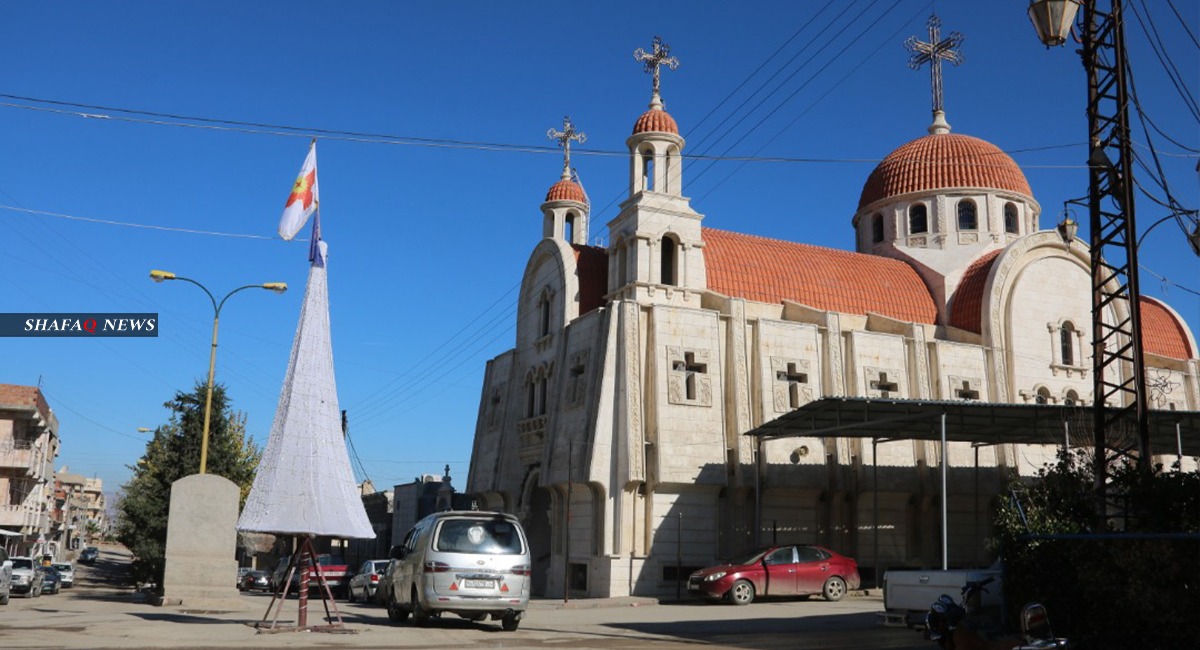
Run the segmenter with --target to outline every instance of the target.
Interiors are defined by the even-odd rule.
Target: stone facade
[[[956,177],[955,168],[928,181],[895,176],[883,162],[869,180],[853,220],[858,252],[838,251],[703,228],[682,192],[682,139],[674,132],[639,131],[627,141],[631,158],[630,195],[609,225],[611,244],[603,250],[568,240],[563,215],[587,215],[584,203],[558,199],[543,204],[544,239],[534,247],[521,284],[516,346],[487,363],[467,489],[483,508],[518,513],[532,541],[536,594],[600,597],[675,593],[678,577],[759,542],[816,542],[857,558],[866,579],[889,567],[930,566],[940,562],[940,463],[950,466],[948,553],[952,566],[984,563],[991,511],[1009,471],[1030,474],[1055,457],[1061,439],[1038,445],[950,446],[945,460],[937,443],[850,437],[810,437],[767,441],[760,459],[745,432],[816,399],[830,396],[1091,404],[1088,248],[1037,228],[1040,209],[1015,163],[988,159],[995,173]],[[1200,408],[1196,342],[1181,320],[1162,303],[1146,300],[1142,309],[1172,327],[1149,328],[1145,337],[1153,408]],[[914,141],[934,158],[949,143],[968,147],[957,159],[994,155],[992,144],[942,131]],[[675,122],[642,118],[637,124]]]

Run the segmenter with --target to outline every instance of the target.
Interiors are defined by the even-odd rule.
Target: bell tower
[[[588,236],[589,201],[582,187],[573,177],[570,161],[570,145],[572,141],[582,144],[586,139],[586,134],[577,131],[569,116],[563,118],[563,131],[558,131],[552,128],[547,131],[547,137],[557,141],[564,151],[564,161],[562,173],[558,182],[551,186],[541,207],[543,215],[543,237],[557,239],[570,244],[586,245]]]
[[[621,211],[608,225],[610,233],[609,288],[614,297],[647,301],[687,302],[706,286],[700,224],[702,216],[694,211],[682,191],[684,141],[672,116],[666,112],[660,92],[660,73],[662,66],[675,70],[679,63],[659,37],[654,37],[652,51],[635,50],[634,57],[653,78],[652,95],[648,110],[639,117],[626,143],[630,154],[630,181],[628,198],[620,205]]]

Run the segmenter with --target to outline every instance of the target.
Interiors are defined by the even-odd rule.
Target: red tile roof
[[[1191,349],[1184,325],[1160,302],[1152,298],[1142,296],[1140,300],[1143,348],[1144,352],[1177,359],[1188,359],[1197,357],[1196,351]]]
[[[579,314],[582,315],[604,305],[604,297],[607,292],[608,273],[607,268],[608,254],[605,248],[573,244],[577,268],[577,275],[579,283]]]
[[[973,262],[964,273],[952,300],[949,318],[951,326],[976,333],[981,333],[982,305],[984,288],[994,262],[1003,250],[997,250],[987,253]]]
[[[994,145],[977,138],[960,134],[934,134],[919,138],[901,146],[886,157],[873,171],[864,185],[860,198],[859,210],[878,200],[911,192],[961,187],[978,187],[1013,191],[1032,197],[1032,192],[1024,175],[1013,159]]]
[[[582,203],[586,203],[586,196],[582,188],[576,182],[569,180],[561,180],[550,187],[546,195],[545,202],[564,200],[576,201]]]
[[[937,309],[927,288],[913,268],[900,260],[705,228],[702,232],[708,289],[722,294],[765,303],[779,303],[786,299],[818,309],[855,314],[878,313],[903,321],[934,324],[937,317]]]
[[[637,120],[633,129],[633,134],[648,132],[664,132],[678,135],[679,131],[676,123],[672,116],[664,110],[658,109],[651,109],[642,114]]]

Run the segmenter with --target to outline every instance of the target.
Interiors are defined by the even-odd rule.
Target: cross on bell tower
[[[652,43],[652,52],[647,52],[640,48],[634,51],[634,59],[644,63],[644,71],[653,75],[653,90],[650,108],[662,109],[663,105],[660,96],[660,67],[665,66],[672,70],[678,69],[679,63],[678,59],[670,55],[670,47],[664,43],[659,36],[654,36]]]
[[[563,131],[558,131],[552,128],[547,131],[547,137],[553,140],[557,140],[558,144],[564,151],[564,163],[562,175],[562,180],[568,180],[571,178],[570,167],[570,143],[573,141],[583,144],[587,137],[585,133],[577,131],[569,116],[564,116],[563,121]]]
[[[920,41],[917,36],[910,36],[904,43],[906,48],[912,53],[908,61],[908,66],[916,71],[928,62],[931,71],[932,103],[934,122],[929,128],[930,133],[949,133],[949,126],[945,121],[943,105],[943,96],[941,63],[945,61],[957,66],[964,62],[964,57],[956,48],[960,47],[965,37],[956,30],[943,40],[940,36],[940,19],[935,15],[931,15],[927,23],[929,42]]]

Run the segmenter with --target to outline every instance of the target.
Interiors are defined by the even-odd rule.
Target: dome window
[[[913,205],[909,209],[909,234],[916,234],[925,233],[928,231],[927,214],[927,209],[924,203],[918,203]]]
[[[957,207],[958,219],[958,228],[960,231],[977,230],[978,226],[977,210],[975,202],[969,199],[964,199],[959,202]]]
[[[876,213],[872,218],[871,224],[872,226],[872,239],[873,243],[879,243],[883,241],[884,237],[884,227],[882,215]]]
[[[1013,234],[1019,234],[1019,224],[1018,211],[1016,205],[1011,202],[1007,202],[1004,207],[1005,232]]]
[[[568,212],[564,221],[564,238],[566,242],[571,243],[575,241],[575,226],[576,216],[574,212]]]

